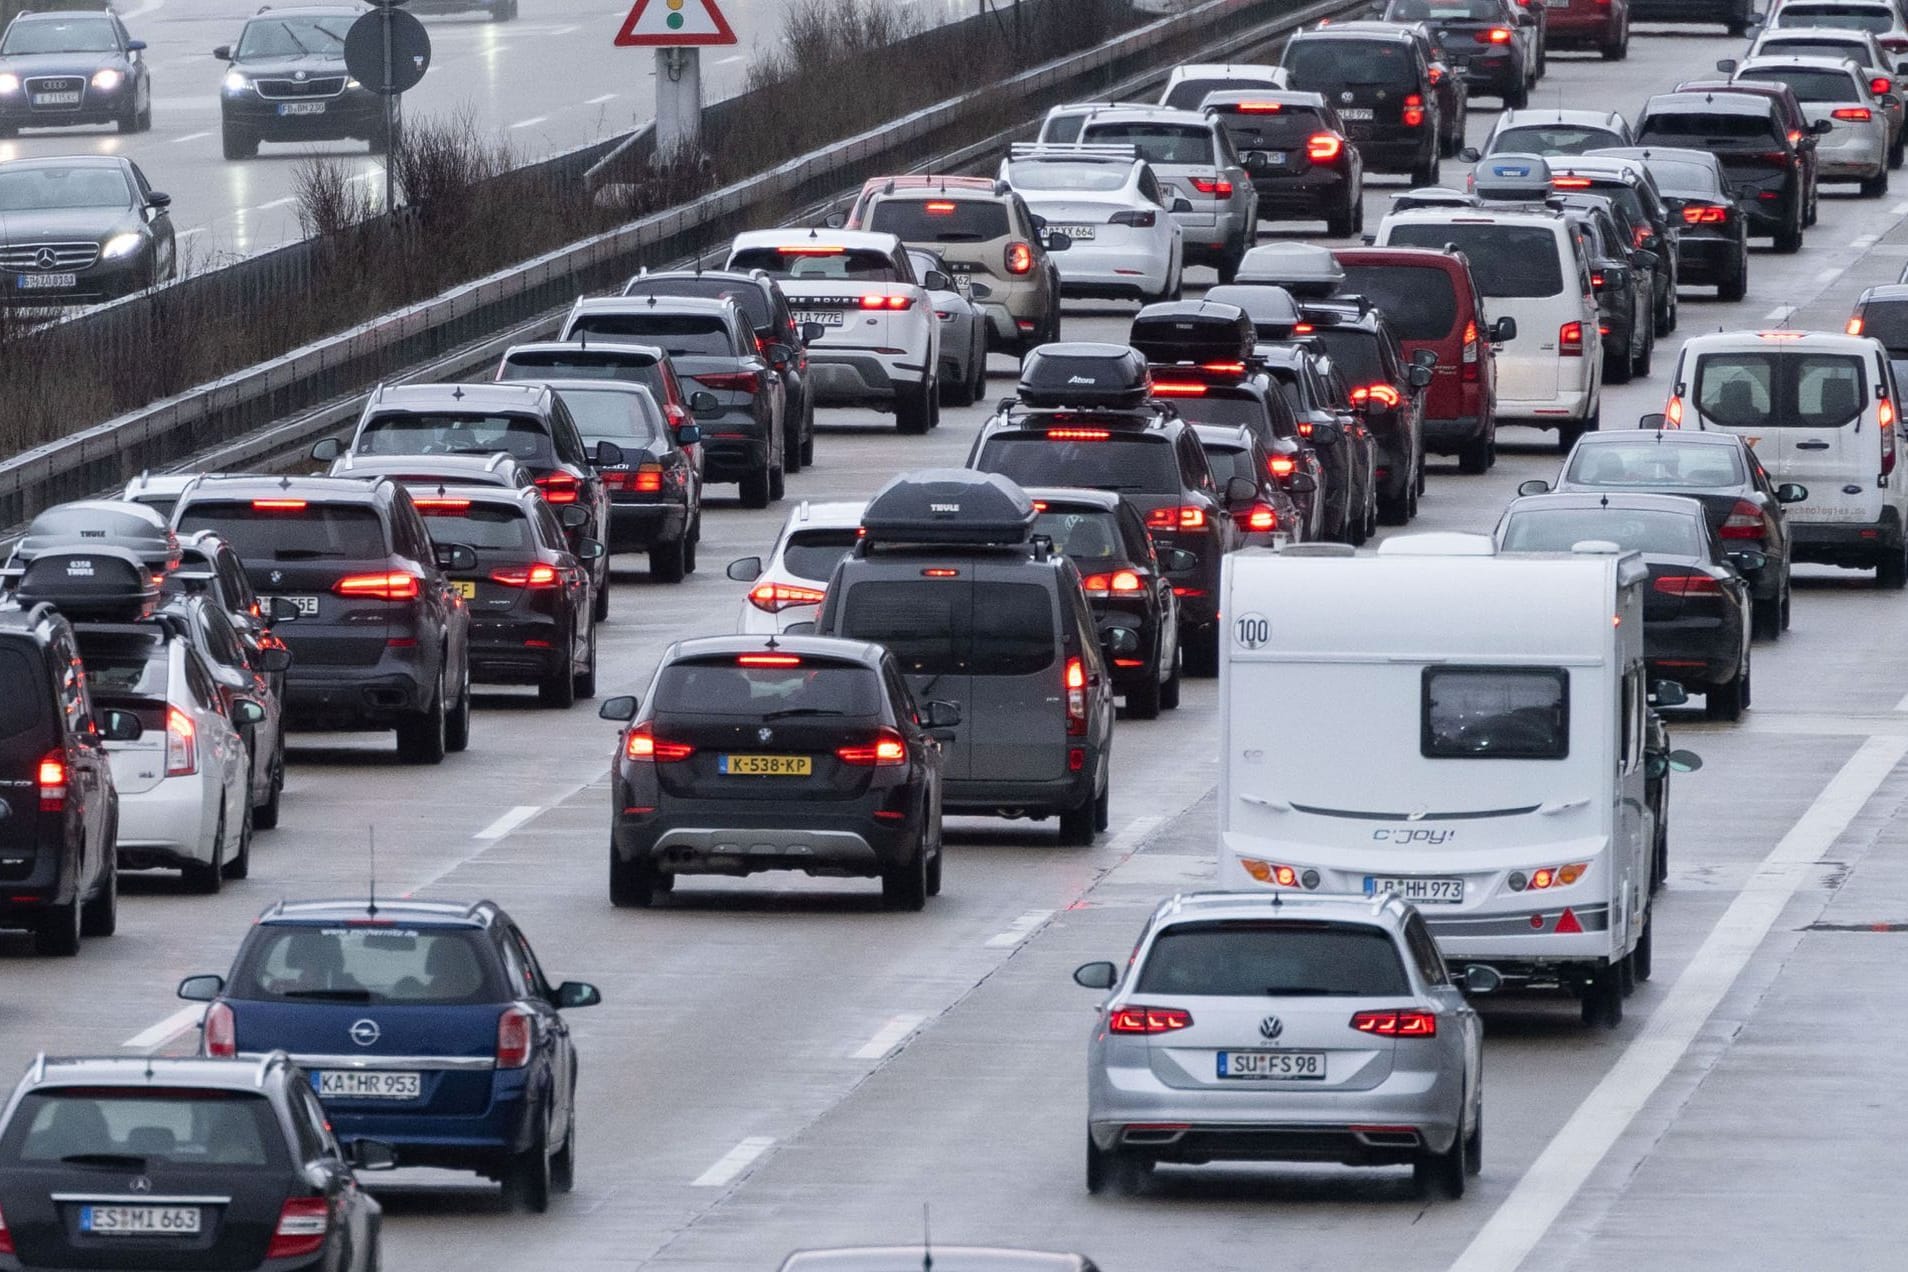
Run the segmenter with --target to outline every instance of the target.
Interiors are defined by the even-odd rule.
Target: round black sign
[[[416,17],[395,7],[380,7],[357,18],[347,32],[343,54],[350,74],[366,88],[384,95],[399,94],[417,86],[430,63],[431,45],[426,28]],[[385,32],[389,26],[389,60],[387,72]]]

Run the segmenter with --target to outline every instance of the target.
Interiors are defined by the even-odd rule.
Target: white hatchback
[[[752,584],[741,605],[735,630],[741,633],[779,634],[795,624],[813,622],[835,566],[858,542],[865,501],[817,502],[804,501],[791,512],[765,562],[763,557],[745,557],[729,564],[729,578]]]

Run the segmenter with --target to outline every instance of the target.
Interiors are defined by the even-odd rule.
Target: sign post
[[[420,83],[431,59],[431,45],[427,31],[418,19],[396,7],[404,0],[374,0],[378,7],[356,19],[346,33],[344,55],[348,71],[361,84],[384,98],[384,206],[387,216],[395,207],[392,151],[397,142],[398,96]]]
[[[655,49],[657,99],[656,118],[656,153],[663,156],[699,143],[702,105],[699,52],[701,46],[733,45],[739,40],[714,0],[636,0],[613,42],[617,47],[649,47]]]

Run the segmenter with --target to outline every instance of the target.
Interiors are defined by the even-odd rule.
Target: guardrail
[[[997,149],[1062,101],[1122,96],[1161,78],[1167,68],[1182,61],[1224,61],[1276,40],[1303,24],[1357,7],[1351,0],[1209,0],[1191,11],[1146,25],[1093,50],[1047,63],[806,155],[683,205],[589,238],[46,445],[0,463],[0,526],[20,525],[45,506],[115,488],[143,469],[181,466],[227,468],[266,463],[353,422],[369,389],[380,380],[465,378],[483,372],[507,343],[543,334],[578,295],[613,289],[641,267],[663,268],[704,255],[739,233],[827,203],[882,173],[962,167]]]

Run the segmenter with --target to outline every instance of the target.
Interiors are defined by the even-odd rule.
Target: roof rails
[[[1009,159],[1118,159],[1133,161],[1139,158],[1138,147],[1132,144],[1092,143],[1031,142],[1010,144]]]

